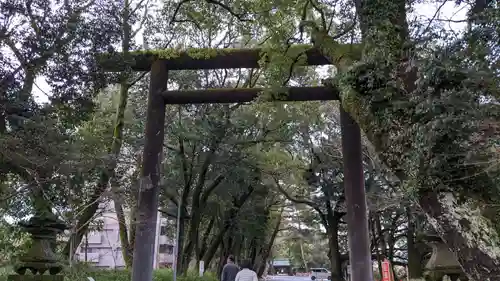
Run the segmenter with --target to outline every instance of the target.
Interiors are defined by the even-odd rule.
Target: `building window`
[[[173,245],[161,244],[160,243],[159,252],[160,253],[173,254]]]
[[[167,227],[165,226],[161,226],[160,231],[160,235],[164,236],[165,235],[167,234]]]
[[[86,248],[84,246],[80,248],[80,253],[86,253],[84,252],[90,253],[94,253],[98,252],[98,249],[96,248],[90,248],[92,247]]]

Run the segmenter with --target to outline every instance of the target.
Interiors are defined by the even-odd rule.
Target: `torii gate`
[[[146,244],[140,241],[154,241],[157,217],[161,155],[164,141],[165,105],[170,104],[232,103],[249,102],[256,98],[264,89],[246,88],[176,91],[167,91],[168,70],[179,70],[245,68],[259,68],[259,62],[263,49],[191,49],[187,51],[166,50],[133,52],[126,54],[111,54],[101,61],[101,67],[106,71],[115,72],[124,71],[129,67],[134,71],[150,71],[150,87],[148,96],[147,117],[145,132],[146,140],[143,153],[143,164],[141,173],[138,209],[139,218],[136,230],[136,242],[134,248],[133,268],[141,268],[141,270],[133,270],[133,280],[152,281],[154,243]],[[368,224],[363,170],[360,127],[341,107],[340,111],[345,190],[350,254],[350,263],[352,267],[352,280],[359,281],[373,280],[370,248],[368,234]],[[288,87],[288,95],[278,101],[291,101],[338,100],[339,96],[335,89],[328,87]],[[307,57],[307,65],[326,65],[331,63],[316,49],[311,47],[304,52]],[[192,54],[211,54],[206,57]],[[125,61],[133,63],[125,65],[124,56],[128,57]]]

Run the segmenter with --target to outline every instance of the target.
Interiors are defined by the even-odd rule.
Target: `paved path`
[[[310,277],[306,276],[293,276],[275,275],[268,275],[266,279],[268,281],[311,281]]]

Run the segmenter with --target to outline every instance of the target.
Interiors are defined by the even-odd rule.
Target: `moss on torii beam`
[[[101,68],[106,71],[113,72],[117,72],[124,71],[128,65],[134,71],[149,71],[154,60],[164,60],[168,65],[168,70],[174,70],[215,69],[238,68],[259,68],[259,62],[266,53],[266,49],[262,48],[248,49],[243,48],[239,49],[227,48],[222,49],[208,48],[193,48],[185,50],[170,49],[141,51],[135,51],[128,54],[129,58],[125,59],[124,53],[107,53],[98,55],[98,61]],[[332,64],[318,50],[309,45],[296,45],[289,48],[286,52],[291,56],[297,56],[304,52],[307,57],[307,65],[323,65]]]

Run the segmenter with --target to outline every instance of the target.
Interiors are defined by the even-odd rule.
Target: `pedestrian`
[[[239,267],[235,264],[235,258],[233,255],[229,255],[227,259],[227,263],[226,264],[223,268],[221,276],[221,281],[235,281],[236,276],[239,271]]]
[[[235,281],[258,281],[257,273],[256,272],[252,270],[252,265],[250,261],[248,260],[246,260],[242,262],[241,266],[242,270],[238,272],[236,276]]]

